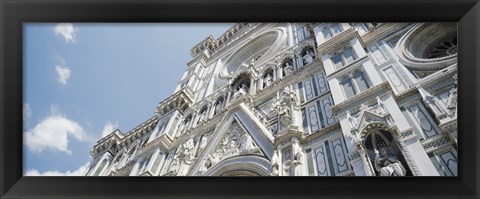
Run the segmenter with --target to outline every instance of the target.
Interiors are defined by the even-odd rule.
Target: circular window
[[[284,32],[286,31],[281,28],[277,28],[267,32],[260,35],[248,42],[243,45],[226,60],[223,68],[220,74],[220,78],[226,78],[231,77],[240,72],[247,70],[249,66],[253,64],[257,67],[261,65],[267,61],[274,55],[273,52],[279,50],[286,41],[286,35]]]
[[[417,71],[435,71],[446,67],[456,63],[457,61],[457,27],[456,23],[423,23],[413,26],[399,41],[396,50],[402,64],[411,69]]]

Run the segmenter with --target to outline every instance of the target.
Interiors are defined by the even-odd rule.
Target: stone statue
[[[245,95],[247,94],[247,85],[244,83],[243,83],[240,88],[239,90],[240,94]]]
[[[455,115],[457,107],[457,77],[456,74],[453,78],[455,82],[454,86],[449,92],[449,96],[447,100],[447,112],[450,117],[452,117]]]
[[[175,155],[172,163],[170,167],[169,172],[177,173],[178,168],[179,160],[177,155]]]
[[[277,150],[274,150],[274,153],[271,161],[272,167],[272,171],[271,175],[274,176],[278,176],[279,174],[279,170],[280,160],[277,154]]]
[[[247,135],[249,134],[246,134],[246,133],[242,135],[242,141],[240,149],[240,152],[247,151],[254,148],[253,140],[252,140],[251,136]]]
[[[223,100],[218,100],[215,106],[215,114],[219,113],[221,111]]]
[[[249,66],[253,67],[256,61],[255,58],[252,58],[249,63]]]
[[[288,62],[286,62],[284,69],[285,70],[285,74],[286,76],[291,74],[292,72],[293,74],[293,66]]]
[[[310,63],[313,62],[314,57],[315,57],[313,53],[314,52],[312,52],[309,50],[308,49],[303,57],[303,61],[305,65]]]
[[[292,160],[288,160],[283,163],[284,176],[291,176],[292,174],[292,169],[291,171],[292,164]]]
[[[193,150],[194,150],[194,145],[193,138],[190,138],[188,141],[183,144],[183,149],[180,155],[181,163],[179,167],[178,174],[178,175],[182,176],[186,174],[187,173],[190,166],[191,165],[193,164],[194,160],[194,156],[195,154]]]
[[[389,156],[385,149],[386,148],[381,148],[382,157],[380,157],[379,151],[375,149],[375,165],[376,169],[379,173],[380,176],[405,176],[406,174],[406,170],[405,168],[399,160],[394,156]]]
[[[205,109],[201,109],[200,113],[199,114],[199,118],[197,122],[197,124],[202,122],[206,117],[205,118],[207,110]]]
[[[239,95],[246,95],[247,93],[247,85],[244,83],[243,83],[234,94],[233,97],[233,99],[237,99],[237,98],[241,96]]]
[[[237,142],[234,140],[231,140],[227,141],[227,143],[223,145],[223,155],[230,155],[234,154],[239,153],[239,150],[237,146]]]
[[[272,77],[270,73],[268,73],[267,76],[266,75],[264,82],[265,80],[265,86],[263,87],[267,87],[271,85],[273,80],[272,81]]]
[[[289,88],[285,88],[282,92],[280,98],[280,100],[276,102],[277,107],[280,121],[280,124],[282,128],[286,128],[290,126],[292,123],[292,116],[291,112],[292,106],[293,106],[295,101],[294,94],[287,89]]]
[[[199,151],[203,151],[206,147],[208,140],[207,136],[203,136],[201,139],[201,141],[199,147]]]
[[[222,156],[222,150],[221,148],[217,148],[216,151],[208,155],[205,164],[205,169],[208,169],[220,161]]]

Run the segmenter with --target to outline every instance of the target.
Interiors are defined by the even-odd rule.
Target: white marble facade
[[[127,133],[117,130],[98,141],[91,151],[93,161],[85,175],[92,176],[337,176],[457,176],[457,36],[456,23],[251,23],[237,23],[216,39],[210,36],[193,47],[190,52],[192,59],[187,65],[186,70],[175,91],[171,96],[160,102],[151,118]]]

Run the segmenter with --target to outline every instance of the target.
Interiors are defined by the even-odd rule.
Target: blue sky
[[[72,24],[36,23],[25,23],[24,29],[24,175],[81,175],[90,160],[89,151],[99,138],[117,128],[125,133],[153,116],[157,103],[172,94],[191,57],[188,50],[211,34],[216,39],[233,24],[176,24],[170,23],[148,24],[99,24],[77,23]]]

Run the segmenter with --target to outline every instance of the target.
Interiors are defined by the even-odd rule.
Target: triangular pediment
[[[209,143],[202,154],[199,157],[194,167],[191,171],[191,175],[200,175],[224,160],[231,159],[238,156],[251,156],[262,157],[267,160],[270,160],[273,155],[273,138],[269,132],[258,120],[245,104],[242,103],[228,112],[224,117],[222,121],[213,134]]]
[[[361,118],[357,126],[357,128],[360,132],[361,131],[368,125],[372,123],[380,123],[387,124],[387,122],[385,118],[373,112],[367,110],[363,110],[359,118]]]

